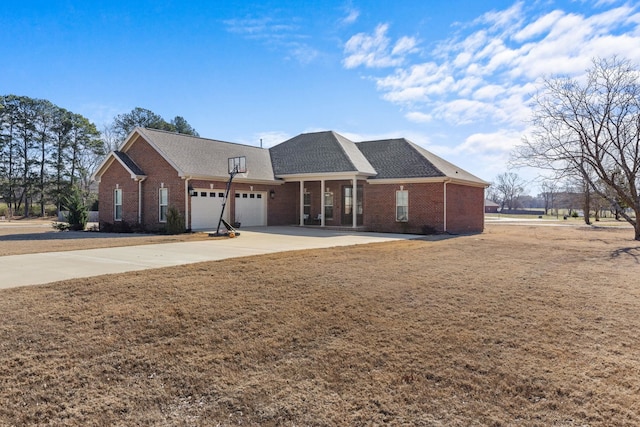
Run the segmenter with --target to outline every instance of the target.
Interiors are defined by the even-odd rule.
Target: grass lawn
[[[224,425],[345,425],[548,426],[640,426],[640,245],[627,228],[545,227],[489,224],[484,234],[435,241],[419,240],[277,254],[70,281],[62,283],[0,291],[0,425],[209,426]]]
[[[195,233],[176,235],[139,234],[127,233],[108,233],[83,231],[58,231],[53,228],[54,221],[50,219],[22,219],[18,220],[0,222],[0,256],[47,252],[65,251],[97,248],[129,246],[211,239],[206,233]]]

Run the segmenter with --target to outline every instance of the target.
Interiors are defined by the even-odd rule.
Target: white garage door
[[[235,193],[235,220],[241,223],[241,227],[254,226],[267,226],[266,213],[266,192],[246,192],[240,191]]]
[[[191,193],[191,228],[194,230],[206,230],[215,231],[219,221],[221,212],[224,193],[220,190],[200,189],[194,189]],[[228,216],[229,205],[226,206],[224,218],[228,221]]]

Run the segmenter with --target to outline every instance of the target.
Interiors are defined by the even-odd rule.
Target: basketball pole
[[[216,235],[222,235],[220,232],[220,226],[224,223],[226,229],[229,232],[233,230],[235,235],[237,235],[240,233],[235,233],[235,229],[228,224],[223,218],[232,182],[233,179],[238,172],[238,165],[235,165],[232,171],[229,172],[230,177],[227,183],[226,188],[225,194],[222,205],[222,209],[216,231]]]

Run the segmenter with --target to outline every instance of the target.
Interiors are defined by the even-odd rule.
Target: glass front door
[[[343,188],[342,225],[353,225],[353,186],[345,186]],[[363,215],[363,207],[362,198],[363,190],[362,186],[357,186],[357,198],[356,196],[357,203],[355,208],[356,210],[356,221],[357,225],[362,225]]]

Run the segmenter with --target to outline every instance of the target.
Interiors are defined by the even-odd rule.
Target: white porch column
[[[302,179],[300,182],[300,203],[299,208],[300,220],[299,225],[302,226],[304,225],[304,182]]]
[[[324,227],[325,225],[325,180],[321,178],[321,204],[320,219],[321,219],[320,223],[321,227]]]
[[[352,227],[355,228],[357,227],[357,176],[354,176],[353,180],[352,199],[352,219],[353,223]]]

